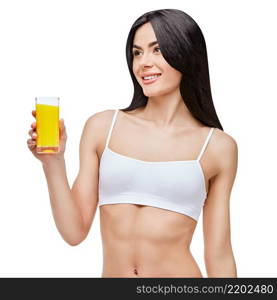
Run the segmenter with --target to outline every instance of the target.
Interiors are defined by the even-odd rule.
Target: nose
[[[150,57],[150,55],[148,55],[144,54],[140,59],[139,61],[139,65],[141,68],[152,67],[153,65],[153,63]]]

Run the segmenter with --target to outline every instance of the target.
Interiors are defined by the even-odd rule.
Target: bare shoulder
[[[238,153],[238,146],[236,140],[229,134],[218,128],[215,128],[214,133],[213,153],[216,158],[217,162],[218,162],[219,170],[228,169],[236,169],[237,167]]]
[[[96,151],[103,140],[103,138],[106,134],[108,128],[109,128],[112,118],[114,114],[114,110],[110,109],[102,111],[98,112],[97,112],[90,116],[89,116],[84,125],[82,136],[82,139],[81,144],[83,141],[89,145],[89,147],[90,147]]]
[[[102,126],[110,122],[112,117],[114,113],[114,110],[112,109],[108,109],[103,111],[97,112],[95,113],[88,118],[86,122],[88,125],[89,126],[95,127],[99,129],[100,128],[102,128]]]
[[[237,148],[237,143],[235,139],[229,134],[218,128],[215,128],[214,131],[214,136],[216,148],[219,151],[225,150],[226,151]]]

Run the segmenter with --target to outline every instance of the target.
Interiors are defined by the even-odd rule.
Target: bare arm
[[[220,166],[218,174],[211,180],[210,187],[203,211],[203,227],[205,250],[205,263],[208,277],[237,277],[237,273],[235,261],[231,244],[230,217],[229,204],[232,187],[235,179],[237,168],[238,152],[237,145],[234,139],[229,136],[226,136],[219,141],[218,151],[219,163]]]
[[[80,167],[78,175],[73,184],[72,189],[70,189],[67,178],[64,159],[54,165],[44,166],[45,175],[46,175],[53,214],[57,227],[63,238],[71,245],[76,245],[82,242],[88,234],[96,212],[98,200],[98,173],[99,163],[98,156],[96,151],[99,139],[99,132],[98,127],[102,125],[100,121],[102,112],[95,114],[88,119],[84,127],[81,138],[79,150]]]
[[[60,154],[36,154],[35,147],[33,141],[28,140],[28,144],[30,149],[37,158],[41,160],[47,183],[52,211],[56,226],[61,235],[66,242],[71,245],[76,245],[80,243],[86,238],[92,223],[97,208],[98,196],[98,167],[99,163],[96,149],[99,141],[98,130],[101,125],[102,112],[95,114],[88,119],[84,127],[80,143],[80,167],[78,175],[71,189],[68,182],[66,171],[66,166],[63,153],[64,155],[66,137],[65,128],[61,127],[61,146],[62,150]],[[35,128],[35,122],[31,125]]]
[[[84,223],[82,217],[81,211],[77,201],[73,196],[67,179],[65,161],[66,160],[62,159],[53,163],[44,164],[43,168],[47,182],[51,206],[54,219],[58,230],[65,241],[71,245],[76,245],[80,243],[85,237],[86,233]]]

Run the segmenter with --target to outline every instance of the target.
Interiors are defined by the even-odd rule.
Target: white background
[[[0,2],[0,49],[1,151],[0,160],[1,188],[0,211],[0,277],[101,277],[102,265],[102,251],[98,209],[88,237],[84,242],[75,247],[67,245],[57,231],[52,216],[45,177],[39,161],[34,158],[27,148],[28,131],[34,119],[31,115],[35,96],[59,96],[61,113],[67,127],[68,139],[65,156],[67,165],[68,181],[72,184],[79,170],[79,142],[84,123],[90,115],[102,110],[126,107],[132,101],[133,87],[125,56],[126,39],[131,26],[138,17],[147,11],[165,8],[175,8],[185,11],[198,23],[205,37],[208,54],[210,77],[214,104],[225,132],[232,136],[237,142],[239,150],[239,166],[231,197],[231,213],[232,241],[239,277],[277,277],[277,253],[276,230],[277,226],[276,165],[276,91],[277,49],[276,34],[277,22],[274,1],[196,1],[164,0],[154,1],[73,1],[7,0]],[[203,273],[206,277],[203,253],[202,218],[200,218],[192,243],[191,250]]]

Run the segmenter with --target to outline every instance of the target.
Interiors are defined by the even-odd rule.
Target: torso
[[[103,247],[103,268],[102,277],[202,277],[201,272],[189,249],[192,238],[197,222],[190,217],[179,213],[163,209],[147,206],[131,204],[100,205],[100,222]],[[147,161],[193,160],[197,157],[210,128],[204,125],[192,129],[180,128],[164,130],[159,129],[140,117],[139,109],[129,112],[119,111],[112,133],[108,147],[113,151],[129,157]],[[204,174],[207,192],[209,188],[209,180],[218,173],[218,167],[212,150],[213,146],[211,142],[211,146],[207,148],[200,162]],[[103,138],[99,143],[97,153],[100,160],[105,147],[106,140],[113,113],[112,111],[106,128],[103,128]],[[213,133],[214,137],[218,132],[217,128]]]

